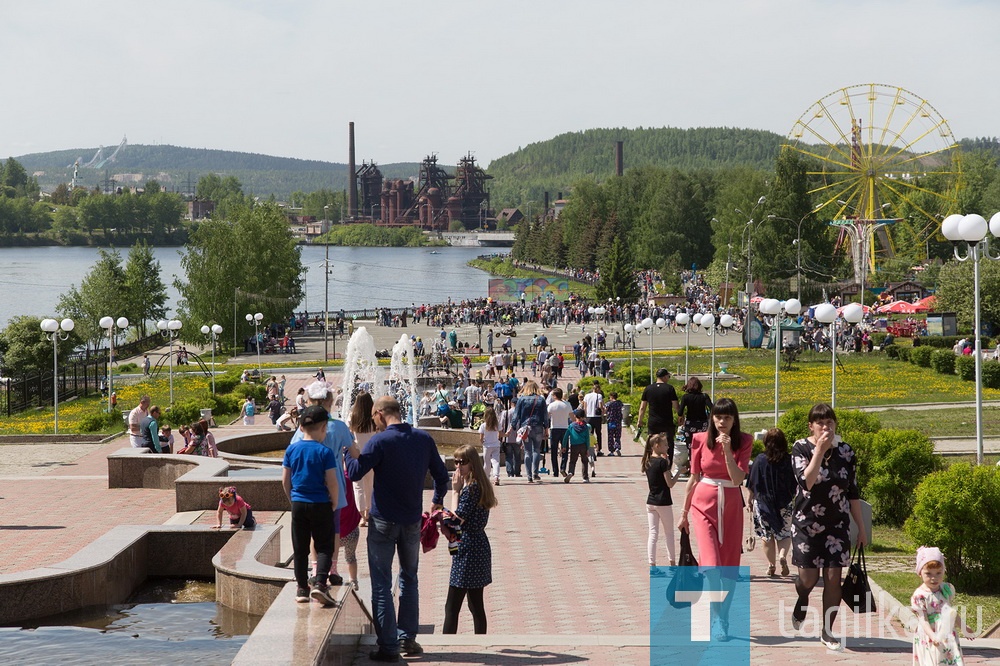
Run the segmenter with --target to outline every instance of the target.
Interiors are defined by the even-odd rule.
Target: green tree
[[[166,314],[165,304],[167,299],[166,288],[160,277],[161,270],[160,263],[154,259],[152,250],[146,242],[137,242],[131,249],[127,258],[124,269],[124,290],[127,301],[126,310],[134,319],[130,323],[137,328],[141,337],[147,336],[147,323],[164,318]]]
[[[75,330],[83,341],[90,347],[98,348],[105,333],[99,324],[101,318],[107,316],[117,317],[126,316],[130,321],[137,320],[139,315],[129,310],[129,299],[125,285],[125,275],[121,265],[122,257],[117,251],[101,249],[96,263],[82,280],[78,288],[72,284],[69,291],[61,295],[56,309],[62,316],[74,319],[76,323]]]
[[[27,172],[23,166],[11,156],[5,163],[2,172],[0,172],[0,185],[13,188],[17,191],[17,188],[23,188],[28,185],[29,180]]]
[[[53,215],[52,226],[54,230],[62,236],[66,236],[69,232],[79,228],[79,218],[77,209],[69,206],[61,206]]]
[[[262,312],[265,322],[286,321],[302,298],[302,268],[299,248],[289,229],[284,212],[275,205],[266,204],[252,207],[240,205],[233,208],[227,219],[211,219],[202,223],[192,232],[181,261],[187,279],[174,282],[181,296],[179,311],[185,325],[181,334],[189,341],[200,339],[199,328],[206,323],[231,321],[233,306],[237,308],[239,318],[249,312]],[[238,324],[243,336],[250,334],[240,318]]]
[[[600,279],[596,288],[596,295],[599,301],[620,299],[624,304],[637,301],[640,297],[640,291],[633,272],[631,262],[626,249],[620,238],[615,238],[610,249],[606,255],[600,271]]]
[[[70,205],[70,191],[68,185],[65,183],[59,183],[54,189],[51,195],[51,203],[59,205]]]
[[[0,332],[0,350],[3,354],[4,374],[16,376],[51,369],[53,361],[53,345],[40,328],[41,318],[23,315],[12,318],[5,329]],[[67,340],[58,342],[60,358],[66,358],[79,341],[74,333],[70,334]]]
[[[974,316],[973,266],[971,261],[960,262],[953,259],[942,266],[939,274],[936,295],[939,311],[956,312],[959,329],[965,331],[972,331]],[[1000,262],[980,261],[980,296],[982,321],[1000,324]]]
[[[144,186],[143,191],[145,195],[153,195],[161,192],[162,190],[161,184],[155,179],[147,180]]]

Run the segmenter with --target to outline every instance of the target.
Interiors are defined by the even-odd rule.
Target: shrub
[[[935,349],[932,353],[930,359],[930,365],[937,373],[953,375],[955,371],[955,363],[956,357],[953,351],[945,349]],[[923,347],[919,350],[930,349],[929,347]]]
[[[908,362],[910,359],[910,355],[912,351],[912,348],[900,346],[898,350],[898,356],[899,360]]]
[[[240,374],[238,373],[227,372],[216,376],[215,380],[216,390],[217,394],[225,394],[233,392],[240,383]]]
[[[900,351],[901,349],[898,345],[892,344],[885,348],[885,352],[888,359],[900,359]]]
[[[962,588],[984,592],[1000,590],[1000,581],[994,573],[1000,569],[1000,548],[995,547],[1000,540],[1000,468],[993,466],[973,466],[966,463],[960,463],[927,476],[916,488],[916,499],[912,515],[905,523],[905,532],[914,543],[938,546],[944,553],[950,578]]]
[[[265,401],[267,396],[266,386],[260,384],[248,383],[243,383],[236,386],[232,393],[237,396],[241,401],[251,397],[259,404]]]
[[[122,364],[117,367],[117,371],[121,373],[133,373],[139,371],[139,367],[136,363],[128,363]]]
[[[854,410],[836,410],[838,422],[837,431],[847,442],[852,443],[848,438],[852,433],[875,433],[881,429],[881,422],[875,414]],[[808,414],[811,407],[800,406],[788,410],[779,418],[778,427],[782,429],[790,443],[809,435],[808,426]]]
[[[864,498],[872,504],[874,522],[901,527],[912,512],[914,500],[913,492],[919,483],[929,474],[942,468],[941,459],[934,454],[934,444],[925,434],[915,430],[886,429],[872,435],[870,442],[862,446],[863,452],[867,459],[863,485],[859,482]]]
[[[1000,388],[1000,361],[995,361],[991,360],[983,363],[982,370],[982,376],[983,386],[987,388]]]
[[[973,381],[975,378],[975,359],[971,356],[963,356],[956,356],[955,369],[960,378],[967,381]]]
[[[627,384],[631,379],[636,387],[643,387],[647,386],[653,382],[650,375],[648,364],[638,363],[631,364],[627,361],[616,361],[613,376],[623,383]],[[632,373],[634,371],[634,378]]]
[[[886,337],[887,333],[883,332],[873,332],[871,335],[872,343],[877,347],[881,345]]]
[[[181,425],[190,424],[200,419],[201,415],[200,410],[208,406],[205,399],[200,399],[193,398],[177,403],[173,407],[169,408],[163,413],[163,421],[177,427]]]
[[[79,421],[79,427],[82,432],[117,431],[125,428],[121,410],[114,409],[109,413],[102,411],[85,414]]]
[[[927,346],[937,348],[944,348],[953,349],[959,340],[967,338],[967,336],[918,336],[913,338],[913,347]]]
[[[930,367],[930,362],[934,349],[928,346],[923,346],[919,347],[914,347],[910,353],[909,358],[910,362],[920,367]]]

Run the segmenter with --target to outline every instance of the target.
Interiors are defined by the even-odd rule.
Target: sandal
[[[767,571],[767,576],[773,578],[775,577],[775,566],[776,565],[772,564],[768,566]]]
[[[789,568],[787,562],[785,558],[782,558],[779,560],[781,568],[781,576],[789,576]]]

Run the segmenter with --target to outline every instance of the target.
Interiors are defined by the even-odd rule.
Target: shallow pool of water
[[[29,627],[0,628],[0,661],[5,664],[137,664],[228,663],[233,659],[260,618],[232,611],[208,599],[214,599],[213,583],[194,581],[155,581],[139,590],[126,604],[104,607],[92,607],[36,621]]]

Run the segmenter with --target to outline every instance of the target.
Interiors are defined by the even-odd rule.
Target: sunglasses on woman
[[[456,466],[457,465],[463,465],[468,463],[468,461],[463,459],[455,459]]]

